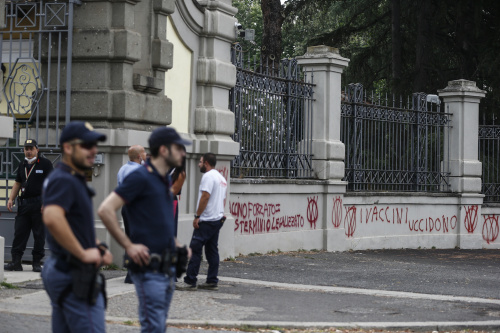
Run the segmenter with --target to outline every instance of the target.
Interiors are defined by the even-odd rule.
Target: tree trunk
[[[416,55],[414,87],[414,92],[425,92],[429,77],[430,59],[430,55],[433,45],[432,26],[433,28],[433,7],[432,0],[422,0],[418,3],[419,7],[417,15],[417,25],[416,48]]]
[[[401,81],[402,55],[402,48],[401,25],[401,5],[400,0],[392,0],[392,61],[392,87],[395,92],[399,90]]]
[[[281,60],[282,48],[282,25],[284,20],[283,9],[280,0],[261,0],[261,7],[263,18],[263,32],[262,41],[261,56],[264,68],[268,67],[270,72],[274,66],[276,70]]]

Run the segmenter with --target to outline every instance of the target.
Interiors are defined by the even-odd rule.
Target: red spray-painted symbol
[[[498,238],[499,232],[499,225],[498,216],[493,215],[489,215],[484,217],[485,220],[483,225],[482,232],[483,239],[489,244],[493,242]]]
[[[469,233],[473,233],[475,230],[477,225],[478,219],[478,207],[477,205],[474,205],[470,206],[464,206],[465,212],[465,218],[464,223],[465,227],[468,232]]]
[[[346,214],[344,222],[345,233],[348,238],[354,236],[354,233],[356,229],[356,207],[354,206],[350,206],[352,207],[346,208]]]
[[[343,214],[342,207],[342,199],[339,195],[339,197],[333,198],[332,220],[332,221],[334,228],[339,228],[342,221]]]
[[[317,196],[315,197],[307,198],[308,202],[307,213],[307,217],[308,221],[311,225],[311,229],[312,228],[316,229],[316,223],[318,219],[318,207],[317,202],[318,198]]]

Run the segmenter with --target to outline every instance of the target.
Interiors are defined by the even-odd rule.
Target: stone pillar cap
[[[458,79],[460,80],[453,80],[448,82],[448,86],[444,89],[438,90],[438,93],[463,92],[468,92],[478,94],[476,93],[482,94],[486,94],[486,91],[480,89],[476,86],[476,82],[463,79]]]
[[[338,48],[331,47],[323,45],[317,46],[311,46],[307,48],[307,52],[302,56],[296,57],[297,60],[299,60],[299,64],[302,63],[310,65],[320,65],[326,63],[336,63],[342,67],[347,67],[349,59],[342,57],[339,53]]]

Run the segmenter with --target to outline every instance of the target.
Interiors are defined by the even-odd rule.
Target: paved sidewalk
[[[355,328],[448,330],[472,328],[488,330],[500,330],[500,250],[400,250],[396,251],[373,251],[330,253],[299,252],[285,254],[248,256],[221,263],[219,291],[176,291],[168,321],[169,325],[236,327],[242,326],[316,328],[334,327]],[[50,331],[50,305],[40,280],[21,283],[18,290],[0,290],[0,323],[24,323],[14,332],[32,332],[28,325],[34,325],[39,332]],[[122,283],[124,271],[111,271],[105,273],[108,277],[109,304],[107,314],[108,332],[138,332],[138,328],[127,324],[137,324],[137,300],[133,286]],[[190,329],[170,327],[169,331],[187,333]],[[16,276],[25,274],[27,279],[33,280],[32,273],[28,272],[15,272]],[[7,281],[14,281],[13,272],[6,272]],[[201,270],[206,273],[206,263]]]

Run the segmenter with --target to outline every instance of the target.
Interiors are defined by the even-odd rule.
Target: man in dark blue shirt
[[[57,165],[55,169],[46,180],[43,187],[43,220],[49,232],[47,239],[52,254],[50,258],[46,260],[42,273],[42,278],[47,292],[51,300],[52,308],[52,327],[54,332],[105,332],[105,325],[104,314],[105,302],[103,293],[97,293],[94,300],[88,295],[91,293],[81,292],[82,288],[96,283],[90,278],[91,283],[75,282],[75,278],[82,278],[81,267],[88,267],[92,270],[112,262],[112,256],[104,243],[100,243],[96,238],[95,234],[92,202],[93,190],[86,185],[85,171],[90,169],[93,165],[97,150],[97,141],[105,141],[106,135],[94,131],[89,123],[75,121],[68,124],[61,133],[60,142],[63,153],[62,162]]]
[[[146,164],[127,176],[119,186],[107,197],[98,210],[98,214],[106,227],[119,244],[125,249],[128,256],[133,262],[128,265],[132,280],[135,286],[139,300],[139,316],[142,332],[165,332],[168,312],[174,289],[175,268],[168,259],[174,254],[175,248],[180,246],[174,236],[174,224],[173,197],[168,170],[173,167],[179,167],[185,154],[182,145],[188,145],[192,143],[182,139],[173,128],[162,127],[153,131],[149,139],[151,158],[147,160]],[[122,231],[117,220],[116,211],[126,204],[130,238]]]

